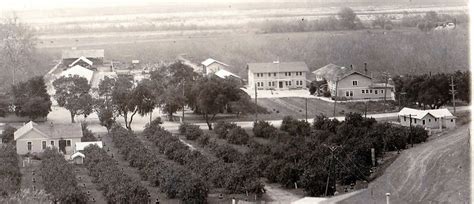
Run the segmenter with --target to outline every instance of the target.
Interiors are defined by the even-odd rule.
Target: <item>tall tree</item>
[[[42,76],[39,76],[31,78],[25,82],[21,82],[13,86],[12,87],[13,98],[15,110],[16,115],[23,117],[26,116],[33,120],[47,116],[51,110],[52,103],[50,97],[50,96],[47,92],[46,86],[44,80]]]
[[[352,9],[348,7],[343,7],[345,8],[341,8],[337,15],[338,15],[341,26],[346,29],[355,29],[357,24],[356,24],[359,19],[358,19],[356,14],[355,13]]]
[[[21,76],[27,76],[26,72],[28,67],[34,66],[35,44],[35,39],[33,30],[25,24],[21,23],[17,16],[14,15],[3,20],[0,24],[0,65],[3,71],[0,77],[0,81],[5,83],[11,79],[11,84],[15,84]],[[0,84],[1,86],[6,84]]]
[[[158,69],[151,74],[152,85],[155,96],[157,100],[157,104],[162,108],[165,113],[168,113],[169,118],[172,119],[173,114],[182,109],[186,105],[190,106],[194,106],[194,101],[192,100],[192,96],[191,89],[197,76],[197,75],[192,68],[184,64],[180,61],[176,61],[168,66],[165,66]]]
[[[208,77],[205,77],[198,80],[192,90],[192,91],[196,93],[196,112],[200,113],[205,120],[208,125],[210,131],[212,128],[211,121],[213,121],[215,117],[218,113],[222,113],[227,105],[232,101],[238,101],[240,98],[240,90],[232,80],[226,79],[222,79],[216,76],[212,76]]]
[[[101,125],[107,128],[108,132],[109,132],[115,122],[116,113],[115,113],[112,102],[112,95],[116,80],[112,78],[105,77],[99,84],[99,88],[98,90],[99,94],[99,98],[95,99],[94,100],[94,109],[96,112],[99,118],[100,122]]]
[[[59,106],[66,108],[70,113],[72,123],[76,123],[74,119],[76,115],[84,115],[86,118],[92,111],[93,105],[93,101],[92,97],[89,92],[90,86],[85,78],[75,75],[71,77],[62,77],[57,79],[52,83],[56,91],[55,98],[57,101]]]
[[[152,91],[150,87],[150,81],[144,80],[140,82],[134,88],[134,84],[128,79],[123,77],[119,77],[116,82],[112,92],[112,103],[115,109],[119,115],[123,116],[126,128],[131,130],[131,125],[133,118],[137,113],[143,116],[153,111],[155,104],[155,98]]]

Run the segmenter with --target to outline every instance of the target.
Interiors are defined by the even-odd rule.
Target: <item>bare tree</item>
[[[0,78],[5,84],[9,77],[14,85],[18,80],[18,76],[25,76],[24,72],[30,69],[26,68],[33,65],[35,50],[35,41],[34,32],[28,25],[21,23],[18,17],[14,13],[13,15],[4,19],[0,24],[0,70],[3,73]]]

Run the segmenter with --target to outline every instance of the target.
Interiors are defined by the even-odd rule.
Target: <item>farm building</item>
[[[86,79],[88,82],[90,84],[94,74],[94,71],[91,70],[83,67],[80,65],[75,65],[75,66],[62,72],[60,75],[61,76],[67,77],[71,77],[75,75],[77,75]]]
[[[81,141],[82,131],[81,124],[77,123],[69,124],[58,124],[48,123],[38,124],[31,121],[14,132],[14,139],[16,143],[17,154],[23,155],[29,153],[40,153],[48,147],[56,147],[65,154],[69,154],[73,153],[73,148],[75,144]]]
[[[67,50],[63,50],[62,53],[62,63],[70,67],[75,65],[76,64],[87,66],[88,65],[92,66],[93,65],[102,65],[104,62],[104,50],[102,49],[79,50],[77,49],[69,49]]]
[[[299,89],[306,88],[306,75],[309,70],[305,62],[282,62],[276,61],[272,63],[247,63],[248,75],[248,80],[250,88],[254,88],[255,86],[259,89]]]
[[[80,152],[74,152],[76,153],[72,154],[70,158],[74,164],[83,164],[85,156],[85,155]]]
[[[374,83],[372,77],[366,75],[354,70],[350,68],[343,67],[332,64],[329,64],[321,68],[320,68],[313,72],[317,81],[326,81],[328,86],[325,86],[332,96],[344,97],[349,100],[358,100],[363,99],[376,100],[380,100],[385,98],[388,100],[394,100],[394,86],[389,84],[383,83]],[[336,87],[337,89],[337,95],[336,92]]]
[[[421,126],[427,128],[434,129],[438,129],[449,128],[447,129],[455,128],[456,124],[456,117],[452,115],[450,111],[446,108],[442,109],[424,110],[419,110],[405,107],[398,113],[399,121],[402,126],[410,126],[410,122],[414,126]]]
[[[226,64],[217,60],[210,58],[209,58],[202,62],[201,62],[203,74],[208,75],[216,72],[222,69],[225,69],[229,67],[230,66]]]

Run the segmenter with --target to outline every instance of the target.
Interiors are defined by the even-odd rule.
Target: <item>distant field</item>
[[[458,70],[468,70],[469,65],[468,56],[468,30],[460,25],[456,30],[445,32],[438,32],[424,33],[416,29],[396,29],[391,31],[375,30],[343,31],[296,33],[262,34],[244,33],[202,33],[190,35],[180,34],[165,37],[149,35],[113,35],[105,37],[96,37],[92,36],[76,41],[67,38],[62,41],[44,42],[55,45],[48,48],[40,48],[41,52],[59,58],[61,49],[77,46],[79,48],[105,48],[107,60],[131,61],[133,59],[139,59],[143,62],[154,62],[175,60],[177,55],[185,53],[188,59],[197,63],[209,57],[217,59],[231,65],[230,71],[234,72],[245,78],[247,74],[245,67],[248,62],[270,62],[279,58],[282,61],[306,61],[311,71],[330,63],[346,66],[353,64],[356,69],[361,70],[364,62],[368,62],[368,69],[375,77],[383,71],[389,71],[392,75],[401,74],[409,74],[447,72]]]

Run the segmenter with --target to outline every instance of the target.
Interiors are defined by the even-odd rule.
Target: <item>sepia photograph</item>
[[[466,0],[0,0],[0,204],[404,204],[433,203],[471,204],[474,149],[470,145],[472,82],[470,61],[474,59],[472,3]]]

